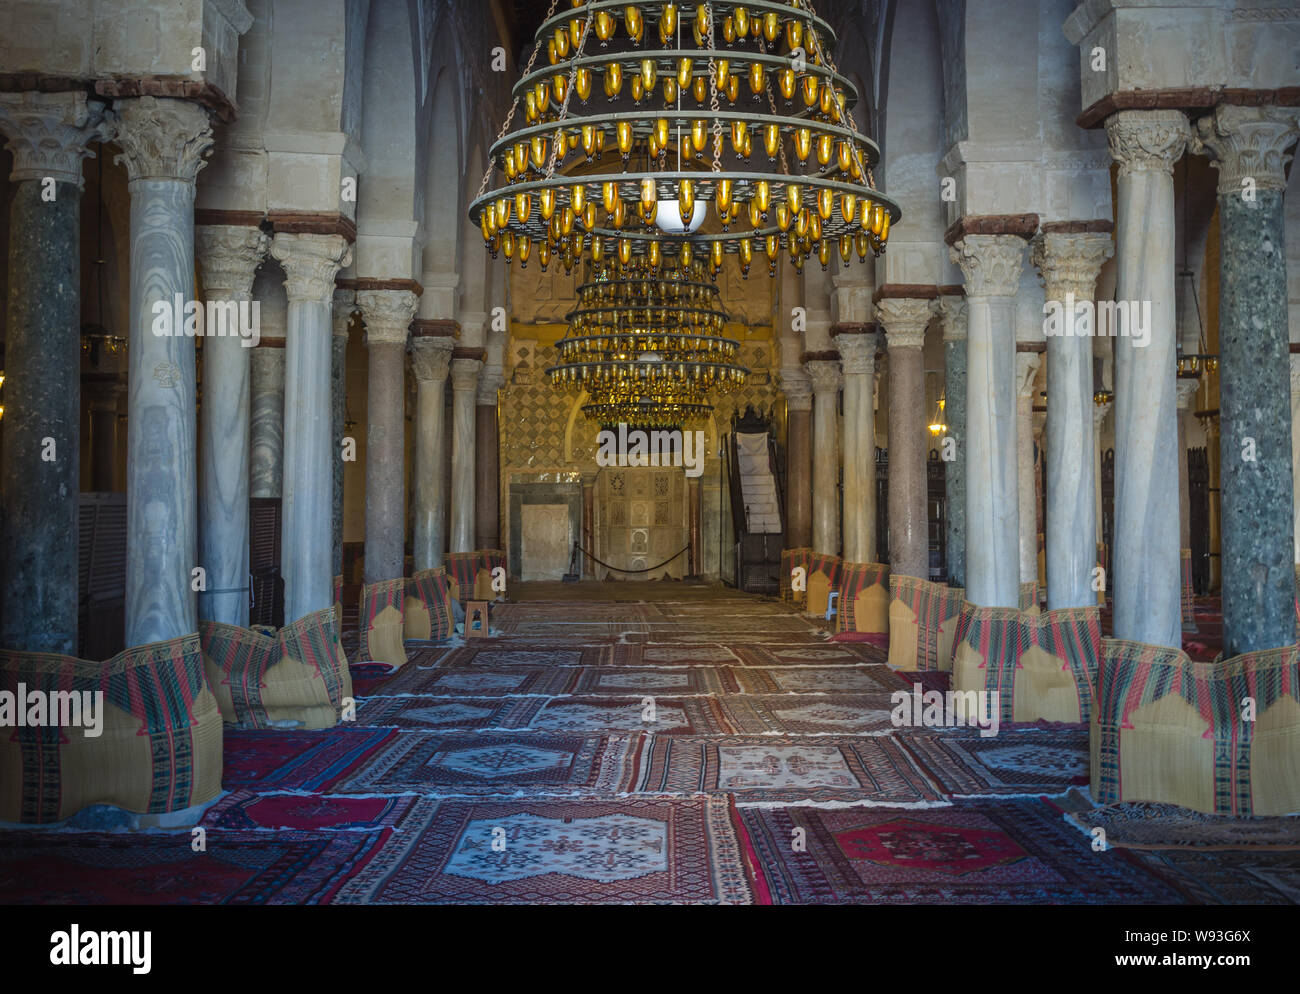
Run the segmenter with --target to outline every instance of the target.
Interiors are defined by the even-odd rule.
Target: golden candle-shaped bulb
[[[833,189],[824,187],[818,190],[817,199],[818,213],[822,221],[830,220],[834,205],[834,193]]]
[[[794,145],[796,154],[801,162],[806,162],[810,155],[812,146],[812,134],[810,129],[805,127],[800,127],[794,133]]]
[[[651,58],[643,58],[640,63],[640,77],[643,86],[646,91],[653,91],[657,78],[657,64],[655,59]]]
[[[676,102],[678,93],[678,88],[676,79],[671,76],[665,76],[663,83],[663,90],[665,103],[670,105]]]
[[[778,75],[778,87],[784,99],[788,101],[793,99],[795,93],[797,88],[797,77],[795,73],[792,69],[783,69]]]
[[[775,161],[780,148],[780,129],[778,124],[767,124],[764,130],[764,147],[767,154],[771,160]]]
[[[655,120],[654,130],[654,134],[658,143],[661,148],[667,148],[670,135],[670,121],[666,118],[659,118]]]
[[[521,224],[526,224],[531,217],[532,203],[532,199],[530,194],[526,192],[522,192],[515,195],[515,210],[516,216]]]
[[[691,143],[697,155],[702,154],[707,142],[707,127],[706,122],[702,119],[697,119],[692,122],[691,133]]]
[[[624,10],[624,17],[625,27],[629,36],[635,41],[639,42],[642,36],[644,25],[640,8],[634,4],[627,4]]]
[[[689,224],[693,216],[695,201],[695,194],[694,181],[689,179],[683,179],[678,183],[679,197],[679,210],[683,224]]]
[[[595,30],[598,38],[602,43],[608,42],[614,33],[616,25],[614,18],[606,11],[602,10],[596,14],[594,21]]]
[[[834,149],[834,139],[830,134],[824,133],[818,135],[816,142],[817,150],[817,157],[819,164],[824,166],[829,164],[833,155]]]
[[[521,236],[518,240],[517,250],[521,265],[526,265],[531,253],[532,242],[529,238]]]
[[[584,102],[589,98],[592,86],[592,74],[590,69],[585,67],[580,67],[575,71],[574,88],[580,99]]]
[[[792,51],[800,47],[803,39],[803,22],[793,18],[786,22],[785,31],[788,46]]]
[[[574,185],[571,189],[570,196],[570,203],[575,213],[582,214],[586,201],[586,189],[584,184],[579,183]]]
[[[877,204],[873,207],[871,221],[871,233],[879,236],[882,230],[884,224],[885,212],[882,205]]]
[[[641,180],[641,193],[640,200],[643,205],[650,206],[655,204],[657,200],[657,192],[655,180],[651,177],[646,177]]]
[[[855,194],[851,193],[843,193],[840,199],[840,210],[842,219],[845,224],[853,224],[856,219],[857,213],[857,199]]]
[[[733,202],[733,180],[725,177],[716,181],[714,194],[715,206],[721,219],[725,224]]]
[[[568,236],[572,233],[575,223],[575,214],[572,208],[566,208],[560,213],[559,220],[559,225],[561,236]]]
[[[708,84],[705,76],[696,76],[692,85],[693,95],[697,103],[703,104],[708,95]]]
[[[609,97],[617,97],[621,92],[623,82],[622,67],[621,63],[615,62],[606,66],[604,75],[606,92]]]
[[[619,200],[618,185],[616,181],[605,181],[602,185],[602,190],[603,204],[607,213],[613,213],[615,207]]]
[[[735,29],[738,37],[746,34],[749,30],[750,23],[749,14],[746,8],[742,5],[738,5],[733,12],[733,17]]]
[[[754,95],[759,95],[764,91],[765,85],[765,68],[763,63],[755,62],[750,65],[749,78],[750,89]]]
[[[771,189],[768,180],[760,180],[755,185],[754,201],[757,205],[760,213],[765,215],[768,211],[771,201]]]
[[[691,57],[682,57],[679,61],[677,75],[677,82],[680,88],[684,90],[690,86],[692,76],[693,64]]]
[[[815,105],[818,99],[819,83],[817,77],[813,75],[805,75],[801,81],[801,92],[802,98],[806,106],[811,107]]]
[[[632,123],[627,120],[620,120],[616,126],[617,142],[620,153],[625,157],[629,155],[632,149],[634,136]]]

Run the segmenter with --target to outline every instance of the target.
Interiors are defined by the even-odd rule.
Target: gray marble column
[[[365,321],[368,358],[365,535],[365,582],[369,584],[399,578],[404,575],[405,489],[404,466],[405,442],[405,357],[410,325],[418,304],[417,294],[406,290],[364,290],[357,292],[357,304]]]
[[[101,378],[90,381],[87,385],[87,396],[90,408],[91,482],[91,492],[112,492],[116,491],[117,440],[120,399],[126,390],[125,384],[116,373],[91,374]]]
[[[1097,603],[1092,581],[1097,555],[1098,452],[1094,440],[1095,411],[1092,362],[1093,329],[1076,320],[1059,330],[1073,333],[1046,336],[1047,384],[1047,504],[1045,528],[1047,602],[1049,610],[1089,606]],[[1100,267],[1114,252],[1110,234],[1101,231],[1077,232],[1054,230],[1050,223],[1032,244],[1031,258],[1043,277],[1046,301],[1068,315],[1077,303],[1093,301]]]
[[[333,476],[332,462],[342,457],[331,443],[332,297],[336,273],[351,262],[352,250],[340,235],[276,233],[271,252],[284,268],[288,304],[285,361],[285,403],[281,567],[285,585],[285,623],[289,623],[333,605],[332,522]]]
[[[812,388],[807,373],[801,369],[783,369],[780,374],[782,390],[786,398],[787,412],[786,471],[786,499],[785,546],[789,548],[810,547],[812,542],[811,418]]]
[[[814,392],[812,444],[812,547],[815,552],[836,555],[840,552],[838,489],[839,454],[837,424],[838,420],[837,399],[841,378],[838,360],[814,360],[804,363]]]
[[[926,397],[922,349],[927,325],[934,309],[932,299],[887,297],[877,303],[877,315],[885,332],[889,394],[888,429],[889,470],[888,481],[888,511],[890,566],[891,575],[910,576],[928,580],[927,452]]]
[[[250,456],[250,498],[277,498],[282,497],[284,420],[285,339],[263,337],[258,346],[252,350],[250,379],[251,409]]]
[[[1093,466],[1095,477],[1095,497],[1096,543],[1099,547],[1105,540],[1104,531],[1101,459],[1102,455],[1102,426],[1113,405],[1110,400],[1098,405],[1094,400],[1093,417],[1093,445],[1094,449]],[[1107,589],[1109,589],[1109,578],[1107,578]],[[1109,554],[1113,559],[1113,549]]]
[[[945,421],[948,427],[946,438],[952,439],[951,458],[945,462],[945,554],[949,587],[960,588],[965,586],[966,505],[965,467],[966,463],[966,359],[967,307],[964,295],[949,293],[942,287],[938,307],[943,329],[945,368]]]
[[[198,594],[199,618],[247,628],[249,617],[249,491],[250,357],[256,338],[212,334],[219,329],[208,328],[203,347],[203,401],[199,436],[200,470],[199,564],[206,570],[206,589]],[[196,228],[195,237],[198,262],[207,301],[238,305],[250,301],[254,274],[270,242],[259,228],[208,224]]]
[[[1142,308],[1150,304],[1150,324],[1143,337],[1121,334],[1133,327],[1112,329],[1121,333],[1115,340],[1115,519],[1112,579],[1115,637],[1157,645],[1181,647],[1181,564],[1178,517],[1169,508],[1177,480],[1176,369],[1173,163],[1183,155],[1188,135],[1186,117],[1178,111],[1120,111],[1105,121],[1111,153],[1119,164],[1117,187],[1117,299]]]
[[[1026,240],[1013,234],[970,234],[954,243],[950,257],[964,272],[968,311],[966,419],[966,599],[978,606],[1016,608],[1019,604],[1019,512],[1018,505],[1014,295],[1018,291]]]
[[[127,168],[131,207],[130,312],[127,506],[128,510],[125,629],[126,645],[135,646],[174,638],[197,631],[196,601],[191,572],[197,566],[195,342],[179,328],[180,318],[172,317],[176,335],[154,334],[154,303],[194,300],[194,198],[196,177],[212,139],[207,110],[187,101],[146,96],[119,101],[116,141],[124,153],[116,160]]]
[[[498,392],[505,380],[500,366],[485,365],[479,377],[476,401],[476,502],[475,549],[495,549],[500,547],[499,496],[499,471]]]
[[[1016,352],[1016,440],[1019,576],[1020,584],[1037,583],[1037,567],[1036,491],[1034,477],[1033,403],[1035,380],[1042,360],[1038,352]]]
[[[1267,107],[1252,108],[1223,105],[1198,122],[1193,150],[1211,154],[1219,171],[1218,199],[1220,226],[1220,385],[1223,638],[1225,657],[1295,644],[1293,473],[1290,432],[1288,304],[1283,200],[1287,152],[1300,136],[1300,109]]]
[[[876,541],[875,414],[873,400],[877,335],[872,329],[864,332],[837,334],[833,340],[841,356],[844,399],[843,557],[846,561],[860,563],[876,561]]]
[[[1178,435],[1177,447],[1178,457],[1179,493],[1180,549],[1190,549],[1191,543],[1190,512],[1190,485],[1187,454],[1187,429],[1189,420],[1193,417],[1191,403],[1199,387],[1199,378],[1180,378],[1176,380],[1177,425]]]
[[[346,433],[346,357],[351,319],[356,307],[356,292],[351,290],[335,289],[332,300],[331,413],[331,437],[335,452],[342,452],[342,440]],[[343,460],[339,458],[333,461],[333,511],[332,518],[333,540],[332,569],[335,577],[343,573],[342,556],[345,477]]]
[[[478,358],[453,358],[452,363],[453,407],[453,434],[450,545],[450,552],[466,552],[473,551],[476,510],[475,497],[476,433],[476,405],[478,376],[483,363]]]
[[[0,463],[3,504],[0,527],[0,648],[75,654],[78,631],[78,506],[80,487],[80,208],[83,158],[91,154],[87,145],[102,135],[104,107],[80,94],[0,93],[0,130],[13,156],[9,233],[4,442]],[[52,180],[53,199],[47,199],[45,178]]]
[[[411,362],[417,385],[414,457],[414,490],[413,569],[417,572],[442,566],[445,540],[444,525],[447,482],[444,478],[445,388],[454,342],[452,336],[438,335],[413,336],[411,343]]]
[[[1300,566],[1300,355],[1292,354],[1290,358],[1290,395],[1293,483],[1293,506],[1295,563]]]

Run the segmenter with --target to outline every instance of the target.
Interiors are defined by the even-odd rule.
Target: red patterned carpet
[[[877,643],[831,640],[820,619],[807,619],[775,600],[704,587],[623,584],[565,588],[566,599],[514,601],[493,606],[491,639],[409,646],[409,663],[395,674],[364,660],[353,663],[357,722],[325,731],[226,731],[223,797],[203,815],[206,851],[193,852],[190,831],[0,830],[0,901],[12,903],[451,904],[613,903],[1050,904],[1294,903],[1300,899],[1300,854],[1288,848],[1093,850],[1085,825],[1088,737],[1084,726],[1004,726],[991,738],[961,729],[895,728],[890,694],[916,684],[943,691],[947,674],[895,673]],[[1187,634],[1212,655],[1218,630],[1213,605],[1203,602],[1201,631]]]

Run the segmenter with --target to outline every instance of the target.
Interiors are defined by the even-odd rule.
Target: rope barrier
[[[613,566],[600,560],[578,543],[574,542],[575,548],[582,552],[595,563],[608,569],[625,573],[648,573],[662,568],[689,550],[689,545],[663,562],[655,566],[637,570],[625,569]]]

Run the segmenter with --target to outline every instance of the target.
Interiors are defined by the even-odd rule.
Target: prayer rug
[[[896,675],[910,688],[919,683],[922,687],[922,692],[933,690],[941,692],[945,692],[951,688],[951,673],[946,671],[928,670],[926,671],[896,671]]]
[[[1003,727],[996,736],[981,737],[977,731],[965,729],[942,733],[923,731],[899,737],[901,744],[946,795],[959,797],[973,795],[1054,795],[1066,793],[1074,786],[1087,785],[1089,777],[1089,738],[1087,728],[1009,733]]]
[[[742,808],[738,811],[773,903],[1008,905],[1012,904],[1187,904],[1190,895],[1123,851],[1097,853],[1062,820],[1059,810],[1040,800],[1001,801],[902,812],[859,807],[828,810],[808,807]]]
[[[796,735],[851,734],[875,734],[894,730],[891,720],[892,706],[888,694],[880,694],[797,696],[784,695],[750,696],[734,695],[720,698],[727,717],[736,730],[743,733],[772,733]]]
[[[525,728],[547,699],[538,697],[460,698],[452,699],[425,696],[372,697],[358,705],[357,724],[373,727],[390,727],[436,731]]]
[[[372,693],[393,675],[394,670],[390,665],[383,663],[352,663],[350,667],[354,696],[359,697],[368,696]]]
[[[223,787],[228,790],[243,787],[267,791],[278,789],[309,791],[322,790],[356,769],[369,757],[397,735],[391,729],[366,729],[343,726],[319,731],[275,730],[225,730],[223,747]]]
[[[493,621],[511,625],[532,624],[569,624],[575,622],[606,622],[619,623],[631,621],[641,622],[665,620],[659,605],[642,602],[599,602],[587,601],[575,602],[567,601],[538,601],[504,602],[492,605]]]
[[[631,775],[628,767],[638,751],[641,735],[618,734],[590,736],[570,734],[444,734],[408,731],[399,733],[393,742],[350,777],[333,787],[330,794],[364,794],[421,793],[448,796],[538,795],[618,792]]]
[[[425,668],[409,664],[377,691],[386,696],[412,695],[455,696],[475,697],[496,696],[552,695],[571,692],[578,676],[586,670],[575,667],[526,666],[502,667],[492,669],[435,667]]]
[[[313,832],[223,831],[209,829],[206,852],[191,851],[191,832],[161,833],[0,832],[0,881],[4,881],[4,898],[7,903],[54,905],[96,905],[327,904],[343,883],[364,867],[391,835],[390,830]]]
[[[838,666],[826,668],[796,667],[772,668],[738,668],[734,671],[745,694],[803,694],[892,692],[905,688],[894,673],[886,666]]]
[[[826,642],[822,643],[789,645],[773,644],[753,644],[737,646],[734,651],[744,665],[753,666],[809,666],[852,665],[864,663],[887,664],[887,652],[865,643]]]
[[[532,649],[531,642],[519,646],[465,647],[453,649],[438,660],[439,668],[452,668],[474,666],[507,667],[524,665],[547,666],[571,666],[600,664],[609,647],[585,647]]]
[[[668,667],[639,669],[604,667],[589,667],[574,671],[578,676],[572,688],[571,693],[626,696],[652,694],[681,695],[735,693],[740,691],[739,668],[720,666],[698,666],[694,667]]]
[[[1162,873],[1191,895],[1193,902],[1211,905],[1300,905],[1300,853],[1256,851],[1244,852],[1177,850],[1173,851],[1132,853],[1153,871]],[[1124,850],[1111,850],[1112,854],[1124,854]]]
[[[639,666],[660,666],[737,665],[739,661],[736,654],[723,644],[694,644],[662,645],[651,642],[638,642],[631,644],[620,644],[601,647],[596,665]]]
[[[442,801],[423,798],[418,805],[424,827],[395,835],[374,861],[342,889],[337,904],[751,904],[754,890],[734,821],[735,813],[725,798],[605,801]]]
[[[652,634],[640,637],[640,641],[665,645],[695,644],[712,642],[725,644],[733,648],[745,645],[798,642],[802,639],[808,640],[807,644],[816,644],[829,641],[829,632],[824,629],[807,629],[802,634],[786,631],[760,630],[753,628],[748,630],[722,632],[702,626],[682,629],[673,632],[657,631]],[[626,640],[630,642],[638,638],[629,634]]]
[[[634,790],[639,793],[733,793],[738,803],[761,802],[789,803],[831,801],[854,801],[881,804],[911,805],[938,800],[938,794],[895,741],[888,736],[794,740],[760,736],[742,736],[708,739],[657,735],[643,744]]]
[[[1136,849],[1172,849],[1204,851],[1225,850],[1277,850],[1300,851],[1300,816],[1238,817],[1206,814],[1170,804],[1142,802],[1123,802],[1068,814],[1066,818],[1090,836],[1095,828],[1103,828],[1107,845]]]
[[[227,795],[205,813],[201,823],[206,828],[214,831],[276,830],[317,831],[367,831],[398,828],[411,810],[415,799],[408,797],[349,798],[296,793],[262,794],[241,790]]]
[[[545,702],[527,727],[534,731],[592,733],[615,731],[645,731],[660,735],[694,735],[731,734],[740,730],[729,722],[723,699],[712,696],[690,696],[674,698],[641,696],[632,698],[576,697],[555,698]]]

